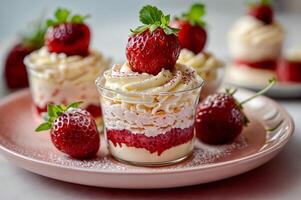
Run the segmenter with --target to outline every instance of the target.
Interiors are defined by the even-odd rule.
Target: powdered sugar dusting
[[[16,153],[29,158],[35,159],[39,161],[43,161],[49,164],[53,164],[66,167],[72,168],[83,169],[98,170],[104,172],[126,172],[130,171],[141,172],[167,171],[171,171],[175,169],[186,169],[198,167],[202,165],[207,165],[213,163],[221,162],[220,159],[226,159],[235,149],[235,151],[246,148],[248,145],[245,139],[242,137],[237,139],[234,143],[228,145],[212,146],[206,145],[202,143],[198,142],[195,148],[191,157],[181,163],[169,166],[163,167],[155,167],[149,168],[132,166],[115,161],[112,157],[107,154],[107,150],[104,144],[102,149],[101,152],[105,152],[106,155],[99,155],[97,158],[89,160],[77,160],[69,157],[59,152],[54,149],[40,150],[23,148],[19,146],[15,145],[11,143],[6,140],[0,140],[1,145],[10,150]]]

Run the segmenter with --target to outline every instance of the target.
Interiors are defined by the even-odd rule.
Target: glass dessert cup
[[[62,79],[60,80],[56,78],[45,77],[44,74],[38,73],[34,70],[29,67],[30,65],[29,61],[25,59],[25,65],[26,63],[29,78],[30,88],[34,105],[34,110],[38,117],[45,117],[47,110],[47,106],[49,103],[58,104],[62,104],[67,105],[72,103],[82,101],[83,103],[79,106],[81,107],[91,113],[91,114],[95,119],[99,130],[103,129],[101,108],[99,104],[99,99],[97,90],[94,82],[96,77],[98,76],[98,71],[92,70],[88,73],[82,75],[82,76],[72,79]]]
[[[103,115],[105,135],[111,155],[116,159],[120,161],[135,165],[144,166],[162,166],[176,163],[182,161],[190,155],[193,149],[195,137],[194,129],[195,115],[200,93],[203,83],[192,89],[174,92],[166,92],[155,94],[141,93],[143,92],[135,93],[136,92],[125,93],[118,91],[105,88],[105,80],[102,76],[95,81],[100,95],[100,99]]]

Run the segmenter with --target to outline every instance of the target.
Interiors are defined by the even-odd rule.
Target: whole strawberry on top
[[[136,72],[143,73],[143,72],[155,75],[159,73],[163,69],[172,69],[177,61],[180,51],[180,46],[177,34],[178,29],[172,28],[169,26],[170,20],[170,15],[164,15],[162,11],[152,6],[148,5],[143,7],[140,11],[140,21],[144,24],[131,31],[132,35],[129,37],[126,49],[126,55],[127,59],[132,71]]]
[[[206,24],[202,18],[205,14],[205,5],[198,3],[197,4],[193,4],[188,12],[183,14],[181,17],[177,17],[172,23],[172,26],[180,29],[178,35],[180,43],[182,49],[184,48],[192,51],[196,54],[201,53],[204,48],[206,43],[207,37],[207,33],[205,28]]]
[[[239,103],[233,96],[236,90],[231,91],[226,89],[226,93],[218,93],[210,95],[199,104],[196,115],[196,122],[195,127],[196,131],[196,135],[199,139],[205,143],[210,144],[225,144],[233,142],[242,131],[244,126],[248,125],[249,121],[243,111],[243,105],[251,100],[264,93],[268,90],[274,85],[276,81],[275,79],[271,79],[266,87],[262,90],[253,96]]]
[[[273,21],[273,11],[272,6],[270,0],[262,0],[259,2],[255,3],[251,3],[247,12],[250,15],[260,20],[266,24],[271,24]]]
[[[7,55],[4,67],[4,74],[7,87],[11,89],[15,89],[27,87],[29,86],[27,73],[25,65],[23,62],[24,58],[32,52],[42,47],[44,43],[44,36],[46,31],[46,27],[44,23],[40,22],[35,22],[30,26],[31,31],[21,37],[20,41],[15,44],[9,51]]]
[[[88,16],[75,15],[71,16],[70,10],[64,9],[59,8],[55,13],[55,19],[51,19],[47,20],[48,28],[45,38],[47,47],[49,52],[64,53],[69,56],[76,55],[86,56],[88,53],[90,41],[90,30],[88,26],[83,22]]]
[[[85,110],[78,108],[78,107],[81,102],[76,102],[78,103],[73,103],[68,106],[60,105],[56,105],[48,104],[48,117],[47,121],[41,124],[36,130],[37,132],[41,131],[50,130],[51,139],[56,148],[61,151],[75,158],[89,158],[95,156],[100,146],[100,138],[95,121],[91,114]]]

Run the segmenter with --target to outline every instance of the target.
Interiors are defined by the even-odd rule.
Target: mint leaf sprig
[[[204,4],[200,3],[196,3],[191,6],[188,12],[182,14],[182,18],[187,19],[189,23],[193,25],[197,25],[203,27],[207,26],[203,18],[204,17],[206,13],[206,9]]]
[[[83,16],[78,14],[72,15],[71,14],[70,10],[63,8],[58,8],[55,12],[54,17],[56,18],[52,19],[48,19],[47,21],[47,25],[48,27],[53,26],[55,26],[63,23],[67,23],[80,24],[84,23],[85,20],[91,16],[89,15],[87,15]]]
[[[46,122],[45,122],[38,126],[35,130],[37,132],[43,131],[51,129],[52,125],[56,118],[57,118],[69,109],[72,108],[78,108],[81,103],[82,105],[82,102],[74,102],[67,106],[64,105],[60,105],[48,104],[47,109],[47,113]]]
[[[155,7],[156,6],[147,5],[142,8],[139,13],[139,20],[144,24],[134,29],[131,29],[131,33],[138,34],[142,33],[148,29],[152,32],[154,32],[158,27],[162,28],[164,32],[168,35],[175,34],[175,35],[178,33],[179,29],[170,27],[169,25],[170,21],[170,15],[164,15],[162,11]]]

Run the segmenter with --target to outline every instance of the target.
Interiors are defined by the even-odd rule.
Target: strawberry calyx
[[[183,13],[181,17],[177,17],[176,19],[187,21],[192,25],[196,25],[202,27],[203,29],[206,25],[206,23],[203,18],[204,17],[206,13],[206,9],[204,4],[200,3],[195,3],[197,4],[193,4],[188,11],[189,12]]]
[[[68,110],[72,108],[78,108],[81,103],[82,105],[82,102],[75,102],[68,105],[69,106],[61,105],[48,104],[47,109],[47,115],[44,123],[40,124],[35,130],[37,132],[48,130],[52,128],[52,125],[55,120],[56,119],[61,115]]]
[[[271,0],[261,0],[258,2],[254,2],[248,3],[248,6],[251,7],[255,7],[259,5],[263,5],[270,6],[272,5]]]
[[[261,90],[257,92],[257,93],[250,97],[244,100],[239,102],[240,101],[236,100],[237,99],[232,96],[237,92],[237,89],[231,89],[227,88],[225,93],[233,97],[237,106],[240,108],[244,116],[243,122],[244,126],[248,126],[248,125],[250,121],[246,115],[245,114],[243,110],[243,105],[248,102],[254,99],[259,96],[263,95],[265,93],[275,85],[276,83],[277,82],[275,77],[274,77],[269,80],[267,85]]]
[[[47,22],[47,26],[50,27],[56,26],[60,24],[66,23],[77,24],[83,24],[86,19],[90,17],[90,15],[87,15],[83,16],[78,14],[72,15],[71,14],[70,10],[63,8],[58,8],[55,12],[54,17],[56,18],[52,19],[48,19]]]
[[[47,28],[46,24],[45,24],[44,20],[33,21],[29,26],[29,32],[28,32],[21,34],[21,42],[23,46],[28,48],[32,50],[35,50],[41,48],[44,44],[44,38]]]
[[[156,29],[161,28],[162,28],[165,33],[165,34],[170,35],[172,34],[177,35],[179,29],[170,27],[169,25],[170,23],[170,15],[164,15],[163,12],[154,6],[149,5],[145,5],[140,11],[139,14],[139,18],[143,25],[139,26],[135,29],[131,29],[132,34],[140,34],[149,29],[152,34]]]

